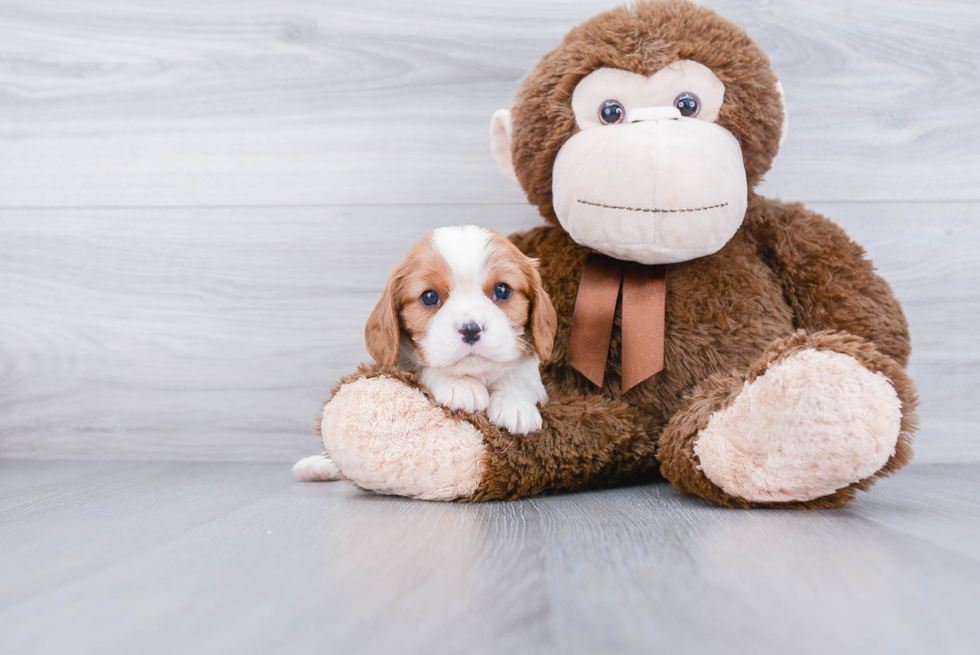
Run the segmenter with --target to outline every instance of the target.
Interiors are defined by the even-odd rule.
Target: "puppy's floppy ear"
[[[399,360],[401,335],[399,323],[399,310],[397,296],[397,287],[400,281],[399,277],[393,273],[386,285],[382,296],[369,318],[365,328],[366,345],[369,353],[380,364],[387,366],[397,366]]]
[[[539,360],[543,362],[551,357],[554,339],[557,328],[557,315],[549,296],[543,287],[540,275],[537,269],[537,260],[532,259],[528,274],[530,285],[531,310],[529,322],[532,342]]]

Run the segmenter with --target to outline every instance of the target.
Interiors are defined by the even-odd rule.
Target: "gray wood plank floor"
[[[0,461],[0,651],[7,653],[313,653],[615,653],[638,652],[727,653],[975,653],[980,639],[980,547],[980,465],[919,465],[881,483],[848,509],[818,512],[718,510],[661,484],[482,505],[426,503],[362,493],[345,483],[298,483],[282,465],[215,463],[30,462]]]

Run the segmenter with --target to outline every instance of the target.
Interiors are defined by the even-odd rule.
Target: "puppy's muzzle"
[[[458,329],[458,331],[462,336],[463,342],[471,345],[479,341],[482,329],[479,325],[472,321],[465,324]]]

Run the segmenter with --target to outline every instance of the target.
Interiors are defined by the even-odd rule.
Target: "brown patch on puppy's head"
[[[571,105],[572,92],[581,79],[599,68],[617,68],[649,77],[674,61],[692,60],[710,68],[725,87],[724,101],[715,123],[732,133],[741,146],[749,188],[755,187],[769,168],[778,148],[784,116],[778,81],[764,52],[739,28],[711,11],[683,0],[666,0],[658,2],[639,2],[630,7],[620,7],[598,15],[571,31],[559,47],[544,57],[521,85],[512,114],[512,154],[514,171],[528,198],[549,222],[558,222],[552,204],[552,170],[559,149],[578,129]]]
[[[411,248],[399,264],[392,270],[381,299],[370,316],[365,329],[365,336],[368,352],[378,363],[388,366],[397,366],[399,360],[402,332],[420,348],[419,338],[434,315],[433,311],[422,306],[418,301],[422,293],[429,289],[437,291],[441,297],[448,297],[451,284],[451,272],[444,258],[439,255],[433,246],[430,233]]]
[[[508,301],[499,305],[502,311],[507,315],[518,334],[526,334],[529,340],[528,344],[542,363],[550,358],[557,326],[557,316],[549,296],[545,291],[537,267],[537,261],[526,256],[509,239],[491,229],[491,252],[487,262],[484,290],[485,294],[492,298],[494,286],[502,281],[512,288],[513,294]]]

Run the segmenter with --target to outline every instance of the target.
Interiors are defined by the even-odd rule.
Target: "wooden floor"
[[[300,483],[280,464],[221,463],[5,462],[0,466],[0,653],[807,653],[975,653],[980,640],[980,465],[921,465],[883,482],[848,509],[818,512],[718,510],[660,484],[476,506],[421,502],[362,493],[346,483]]]

